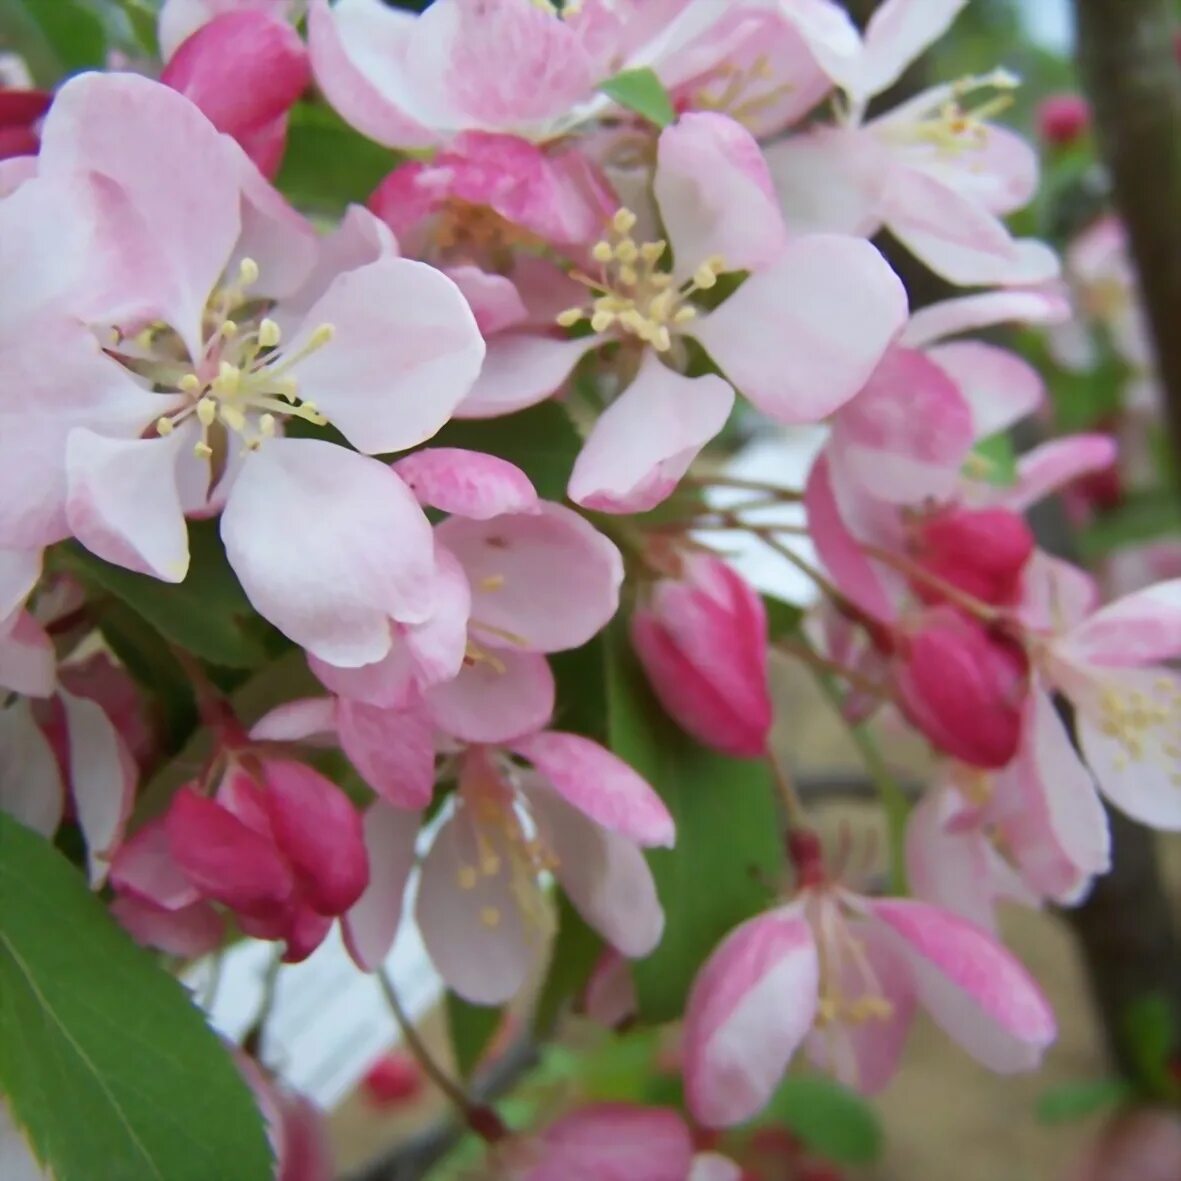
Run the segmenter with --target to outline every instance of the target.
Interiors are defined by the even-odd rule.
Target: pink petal
[[[514,282],[505,276],[484,271],[472,264],[446,268],[445,272],[456,284],[471,307],[481,334],[486,338],[523,323],[529,318],[528,310]]]
[[[397,461],[392,467],[422,504],[444,512],[481,520],[507,513],[528,512],[537,505],[537,493],[527,475],[513,464],[496,456],[458,448],[436,447],[418,451]]]
[[[405,888],[415,861],[415,844],[420,826],[420,818],[377,801],[369,807],[364,819],[364,836],[371,875],[364,893],[341,919],[342,934],[350,956],[362,971],[375,972],[384,962],[393,946],[401,921]]]
[[[617,547],[578,514],[559,505],[543,501],[533,513],[504,515],[485,522],[453,517],[436,527],[437,540],[459,559],[472,588],[472,631],[477,640],[483,632],[495,647],[513,646],[526,650],[549,652],[579,647],[597,633],[615,614],[624,571]]]
[[[232,142],[219,134],[197,107],[165,85],[131,74],[82,73],[59,90],[43,129],[40,170],[46,176],[96,172],[118,183],[138,216],[142,248],[151,248],[136,276],[142,313],[150,312],[176,329],[194,358],[203,344],[201,319],[207,299],[229,261],[241,227],[239,183]]]
[[[634,381],[600,415],[575,462],[568,488],[569,499],[585,507],[606,512],[643,512],[652,509],[670,495],[706,443],[724,427],[735,399],[727,383],[712,375],[687,379],[664,366],[654,353],[648,352]]]
[[[1048,282],[1058,276],[1060,268],[1057,254],[1042,242],[1029,239],[1013,240],[1008,251],[999,255],[995,246],[974,246],[928,231],[923,224],[909,220],[900,222],[897,217],[889,221],[892,232],[916,257],[937,274],[959,286],[1001,285],[1006,286],[1031,286]],[[980,216],[979,225],[982,229],[985,221]]]
[[[275,742],[293,742],[336,735],[336,705],[331,697],[318,697],[294,700],[278,706],[266,714],[250,728],[249,735],[253,740]]]
[[[1181,578],[1155,584],[1126,596],[1101,608],[1059,642],[1060,649],[1072,661],[1109,667],[1148,665],[1176,659],[1181,653]]]
[[[943,370],[955,383],[971,407],[975,438],[981,439],[1008,428],[1038,409],[1044,398],[1044,384],[1039,374],[1029,364],[1012,352],[978,341],[955,341],[926,349],[926,356]]]
[[[934,343],[946,337],[1005,323],[1040,325],[1059,324],[1070,316],[1069,302],[1055,292],[1013,290],[971,295],[945,300],[914,311],[899,341],[906,346],[916,348]]]
[[[921,902],[892,899],[867,902],[868,908],[910,963],[920,1000],[938,1026],[979,1062],[998,1073],[1012,1073],[1034,1069],[1057,1033],[1053,1012],[1040,989],[1015,957],[985,932],[958,917]]]
[[[41,549],[19,550],[0,550],[0,635],[4,632],[6,626],[15,620],[15,615],[24,604],[41,576],[43,555]]]
[[[57,656],[52,640],[29,612],[20,612],[0,635],[0,688],[28,696],[47,697],[53,692],[57,677]]]
[[[773,266],[750,276],[731,297],[694,327],[694,333],[736,388],[776,421],[789,424],[818,421],[850,399],[865,383],[906,318],[906,294],[902,284],[875,248],[866,242],[838,236],[817,235],[793,239]]]
[[[819,969],[816,944],[799,904],[755,916],[732,931],[707,960],[693,984],[685,1014],[683,1057],[687,1105],[695,1118],[708,1127],[727,1127],[749,1120],[764,1107],[813,1022],[817,1000]]]
[[[169,437],[152,439],[113,439],[79,427],[69,434],[66,452],[69,493],[66,508],[71,530],[81,543],[104,560],[170,582],[181,582],[188,572],[189,558],[187,527],[179,491],[177,467],[185,450],[193,444],[188,432],[180,431]]]
[[[730,1159],[714,1152],[706,1152],[695,1155],[686,1181],[743,1181],[744,1173],[741,1167]]]
[[[521,1181],[687,1181],[693,1151],[690,1133],[681,1115],[669,1109],[635,1107],[621,1103],[601,1103],[577,1109],[550,1126],[531,1149],[535,1161],[521,1176]]]
[[[184,41],[209,21],[227,12],[243,9],[267,14],[279,20],[290,15],[292,0],[164,0],[159,13],[157,29],[162,58],[166,63]]]
[[[1116,460],[1118,448],[1114,439],[1107,435],[1095,434],[1082,434],[1062,437],[1040,445],[1021,457],[1017,466],[1017,484],[998,498],[1015,511],[1021,511],[1056,492],[1075,479],[1110,468]]]
[[[59,695],[65,714],[69,750],[70,784],[77,820],[86,842],[91,888],[98,888],[106,878],[112,857],[120,844],[135,798],[137,772],[131,755],[108,716],[98,704],[83,697],[76,697],[62,690]]]
[[[1035,550],[1024,572],[1021,585],[1020,618],[1025,626],[1041,631],[1063,632],[1094,613],[1099,601],[1099,589],[1094,577],[1069,562]]]
[[[520,881],[513,873],[514,854],[503,832],[496,826],[478,827],[471,808],[461,804],[441,827],[422,866],[415,913],[427,951],[449,987],[473,1004],[500,1005],[512,998],[527,980],[534,957],[533,942],[538,933],[526,929],[519,891],[537,891],[540,904],[540,887],[530,880]],[[477,872],[476,885],[466,888],[471,871]]]
[[[718,112],[687,112],[659,135],[653,191],[673,252],[677,279],[687,279],[708,258],[722,256],[725,271],[758,270],[771,264],[786,245],[787,234],[766,163],[754,137],[739,123]]]
[[[502,743],[542,729],[552,718],[555,700],[555,682],[547,660],[543,655],[499,648],[464,666],[455,678],[433,686],[425,693],[425,704],[436,727],[451,738],[470,743]]]
[[[111,914],[139,944],[185,959],[195,959],[213,952],[221,945],[225,932],[225,921],[211,904],[201,901],[177,910],[166,909],[133,894],[119,894],[110,903]]]
[[[506,332],[493,337],[489,342],[483,366],[474,385],[455,415],[461,418],[489,418],[512,413],[543,401],[560,388],[583,356],[601,342],[594,336],[572,339],[511,332]]]
[[[943,499],[958,487],[961,468],[973,445],[973,427],[970,407],[949,377],[920,352],[896,347],[889,350],[863,390],[839,412],[834,425],[832,441],[834,459],[839,458],[841,471],[872,496],[896,504],[917,504],[928,498]]]
[[[0,810],[47,838],[53,835],[61,821],[64,810],[65,798],[58,763],[51,746],[34,720],[28,700],[18,699],[0,711]]]
[[[343,914],[358,900],[368,881],[369,870],[359,814],[350,800],[336,785],[310,767],[290,760],[265,759],[262,764],[266,790],[264,798],[277,844],[294,869],[307,900],[321,915]]]
[[[294,641],[327,662],[351,668],[376,662],[387,654],[392,644],[390,621],[421,622],[431,615],[429,592],[433,583],[433,540],[429,524],[409,490],[386,465],[326,442],[309,439],[274,439],[246,459],[223,512],[220,529],[230,562],[254,607]]]
[[[881,93],[896,81],[911,62],[943,35],[966,4],[968,0],[888,0],[876,8],[865,30],[863,51],[851,89],[859,95],[875,95]]]
[[[387,709],[341,697],[338,703],[337,718],[341,747],[364,779],[384,800],[398,808],[420,809],[429,804],[434,790],[435,726],[429,714],[421,708]]]
[[[321,683],[334,694],[384,708],[402,708],[414,700],[417,694],[415,672],[410,652],[403,635],[396,633],[390,652],[379,661],[355,667],[341,668],[309,655],[309,666]]]
[[[191,906],[200,899],[201,893],[183,872],[171,854],[165,818],[150,820],[122,843],[112,860],[109,878],[110,885],[118,892],[133,895],[162,909],[177,911]]]
[[[672,847],[675,837],[674,824],[666,806],[651,786],[624,761],[592,740],[578,735],[552,731],[546,731],[507,744],[512,751],[530,762],[564,800],[602,827],[644,846]]]
[[[484,343],[467,302],[453,282],[431,266],[405,259],[387,258],[339,275],[312,307],[287,348],[297,352],[323,323],[335,327],[331,341],[299,362],[294,371],[300,384],[300,397],[313,402],[359,450],[371,454],[403,451],[433,437],[464,399],[479,373],[484,354]]]
[[[664,930],[664,915],[649,867],[639,847],[619,834],[605,830],[543,785],[527,787],[529,804],[546,848],[556,859],[555,874],[565,893],[584,919],[612,946],[628,958],[641,958],[654,951]]]

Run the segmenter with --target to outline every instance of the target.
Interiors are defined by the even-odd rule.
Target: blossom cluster
[[[744,531],[791,561],[790,541],[753,511],[767,503],[802,502],[818,599],[791,650],[838,685],[850,721],[888,712],[928,741],[937,766],[904,834],[909,898],[847,880],[789,791],[784,855],[793,886],[727,935],[698,970],[684,1016],[685,1102],[698,1125],[725,1129],[758,1115],[795,1053],[867,1093],[891,1080],[918,1007],[989,1069],[1031,1070],[1055,1036],[1054,1015],[1036,982],[998,937],[998,902],[1076,904],[1110,864],[1106,801],[1146,825],[1181,830],[1181,580],[1151,583],[1105,605],[1090,574],[1039,548],[1025,510],[1112,467],[1117,442],[1100,432],[1051,438],[1000,471],[986,444],[1043,408],[1043,378],[1025,359],[978,333],[1008,324],[1046,326],[1064,358],[1086,353],[1057,256],[1044,242],[1013,237],[1004,217],[1031,201],[1039,179],[1033,148],[997,122],[1019,81],[1002,68],[932,87],[876,113],[907,66],[947,29],[967,0],[885,0],[862,32],[833,0],[440,0],[419,16],[370,0],[166,0],[159,19],[160,62],[73,76],[54,93],[0,99],[0,807],[47,836],[73,821],[84,836],[90,882],[136,940],[185,961],[213,951],[235,932],[278,943],[287,963],[309,957],[337,922],[359,971],[378,971],[410,914],[448,988],[477,1005],[505,1004],[537,973],[553,937],[555,887],[602,939],[629,1010],[627,964],[659,947],[666,914],[645,850],[677,848],[673,811],[605,735],[570,723],[549,657],[581,649],[610,627],[627,641],[663,710],[700,746],[739,760],[772,760],[768,604],[711,542],[710,527]],[[249,605],[300,669],[252,713],[192,654],[179,654],[201,709],[198,749],[162,761],[141,684],[107,646],[89,568],[181,587],[203,577],[197,531],[214,543]],[[503,1176],[726,1181],[738,1166],[694,1144],[676,1113],[624,1108],[575,1112],[529,1142],[495,1146]],[[277,187],[292,113],[311,88],[359,135],[398,153],[391,172],[330,223],[297,210]],[[707,449],[732,423],[757,418],[771,430],[827,424],[804,486],[754,485],[723,511],[706,493],[729,482]],[[479,441],[484,424],[550,402],[581,441],[556,493],[496,450],[433,440],[451,422]],[[1151,358],[1134,302],[1111,222],[1072,249],[1067,275],[1143,371]],[[877,244],[880,233],[963,293],[917,308]],[[630,76],[670,103],[668,120],[638,114],[607,81]]]

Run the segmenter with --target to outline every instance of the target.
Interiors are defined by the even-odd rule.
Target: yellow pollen
[[[200,459],[208,459],[212,457],[213,451],[211,447],[204,441],[200,441],[194,445],[194,455]]]
[[[189,394],[195,394],[201,389],[201,383],[198,377],[192,373],[188,373],[183,376],[178,383],[178,388],[183,392]]]
[[[219,330],[221,335],[227,339],[231,339],[237,335],[239,330],[238,324],[235,321],[226,319],[222,324]]]
[[[335,326],[329,323],[323,323],[313,331],[306,346],[305,353],[323,346],[332,341],[335,335]]]
[[[219,394],[232,395],[238,392],[242,375],[241,370],[235,365],[227,361],[222,361],[219,365],[218,374],[213,383],[213,387]]]
[[[279,325],[272,319],[264,318],[259,325],[258,336],[258,342],[261,348],[275,348],[281,341],[281,331]]]
[[[475,889],[478,883],[478,873],[475,867],[467,865],[460,867],[457,873],[457,881],[460,888],[466,891]]]
[[[196,411],[197,417],[201,425],[206,428],[212,426],[217,416],[217,402],[213,399],[208,397],[203,399],[197,404]]]
[[[637,214],[626,208],[620,208],[612,217],[612,226],[617,233],[623,235],[629,234],[638,222]]]
[[[1161,676],[1152,681],[1147,690],[1142,687],[1125,688],[1117,684],[1105,687],[1099,697],[1097,716],[1093,719],[1102,733],[1119,745],[1113,761],[1118,770],[1125,770],[1132,763],[1165,761],[1174,765],[1169,770],[1177,769],[1181,748],[1176,739],[1181,727],[1181,687],[1168,677]]]
[[[273,414],[267,413],[260,416],[259,421],[259,428],[263,437],[268,438],[274,437],[276,430],[276,420]]]
[[[610,262],[614,256],[613,248],[610,242],[605,240],[601,240],[594,245],[591,252],[594,259],[599,262],[604,263]]]
[[[567,309],[559,314],[557,318],[557,323],[562,327],[568,328],[572,327],[583,319],[585,314],[582,308],[576,307]]]
[[[479,585],[482,590],[493,591],[503,588],[506,580],[504,575],[497,574],[486,576],[480,580]]]
[[[156,425],[157,434],[162,437],[166,437],[172,433],[174,429],[174,425],[171,419],[162,416],[157,420]]]
[[[483,925],[491,929],[495,929],[500,925],[502,916],[498,908],[491,906],[484,906],[480,912],[480,919]]]

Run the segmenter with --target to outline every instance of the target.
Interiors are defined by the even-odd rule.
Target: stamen
[[[281,341],[281,331],[279,325],[272,319],[264,318],[259,325],[258,336],[258,342],[261,348],[275,348]]]

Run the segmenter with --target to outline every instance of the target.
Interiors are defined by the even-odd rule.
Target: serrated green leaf
[[[785,1125],[811,1151],[839,1165],[858,1165],[873,1162],[881,1152],[882,1130],[876,1114],[866,1100],[826,1077],[815,1075],[795,1075],[785,1079],[758,1120],[759,1125],[771,1123]]]
[[[661,128],[669,126],[676,119],[676,111],[665,87],[653,70],[643,67],[622,71],[601,84],[598,89],[620,105],[635,112]]]
[[[554,401],[548,401],[508,416],[485,420],[452,420],[429,442],[428,446],[464,448],[494,454],[517,465],[529,476],[541,498],[562,501],[574,462],[581,447],[581,439],[563,408]]]
[[[151,624],[164,638],[212,664],[235,668],[253,668],[265,662],[282,644],[277,632],[254,612],[226,558],[215,521],[191,522],[189,529],[191,564],[184,582],[177,584],[166,583],[104,562],[75,542],[59,547],[54,556],[59,566],[93,589],[115,595]]]
[[[975,445],[968,461],[968,471],[971,476],[997,486],[1013,486],[1017,479],[1017,457],[1011,436],[1006,432],[1000,432],[982,440]]]
[[[1074,1081],[1058,1085],[1044,1092],[1038,1099],[1036,1107],[1037,1120],[1046,1124],[1055,1124],[1071,1122],[1083,1119],[1095,1113],[1122,1104],[1133,1096],[1132,1088],[1123,1079],[1109,1079]]]
[[[1102,514],[1079,532],[1077,538],[1081,558],[1087,562],[1097,561],[1124,547],[1142,544],[1181,533],[1181,506],[1173,489],[1166,488],[1129,495],[1118,508]]]
[[[324,104],[303,102],[295,105],[290,112],[286,150],[275,184],[294,204],[310,212],[340,214],[350,202],[363,204],[401,159],[399,155],[363,137]]]
[[[463,1079],[469,1079],[474,1071],[501,1025],[503,1014],[502,1008],[473,1005],[449,990],[445,995],[445,1008],[451,1045],[457,1069]]]
[[[652,954],[634,965],[641,1015],[651,1022],[671,1020],[683,1013],[687,992],[699,967],[727,932],[767,903],[784,862],[769,768],[761,762],[730,758],[705,749],[683,733],[658,705],[628,644],[625,629],[617,624],[610,634],[608,672],[608,729],[611,748],[648,780],[664,799],[677,825],[676,848],[650,851],[649,860],[667,919],[662,942]]]
[[[272,1175],[271,1154],[260,1113],[230,1056],[177,981],[166,973],[116,925],[81,877],[46,841],[0,812],[0,1087],[35,1151],[62,1181],[268,1181]]]

